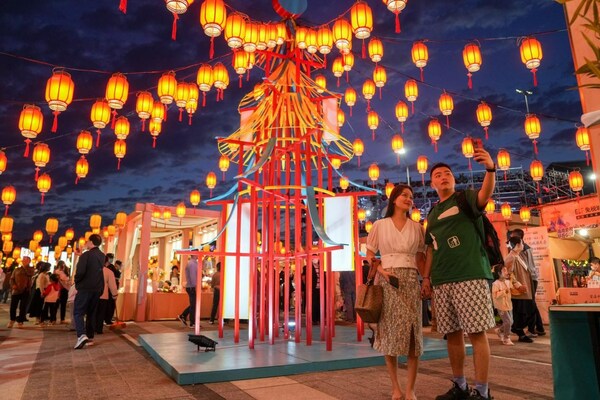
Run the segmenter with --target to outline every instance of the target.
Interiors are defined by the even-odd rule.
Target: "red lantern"
[[[537,78],[536,73],[539,66],[543,57],[543,54],[541,44],[538,40],[532,37],[528,37],[521,42],[520,49],[521,60],[525,64],[527,68],[531,70],[533,77],[534,86],[537,86]]]
[[[209,56],[212,59],[214,55],[214,38],[219,36],[225,28],[227,17],[226,7],[223,0],[206,0],[201,4],[200,17],[200,22],[205,34],[211,38]]]
[[[487,203],[485,209],[486,213],[491,214],[495,212],[496,206],[494,199],[490,198]]]
[[[481,102],[478,106],[476,112],[477,119],[481,126],[484,127],[486,141],[488,138],[488,128],[491,123],[492,118],[492,114],[491,109],[485,102]]]
[[[442,133],[441,130],[441,125],[438,120],[434,118],[429,121],[428,128],[428,134],[431,139],[435,152],[437,152],[437,143],[440,138]]]
[[[52,181],[50,177],[47,173],[45,173],[40,176],[39,177],[37,181],[37,187],[41,194],[41,204],[44,204],[44,197],[51,187]]]
[[[192,190],[190,194],[190,198],[189,199],[191,204],[195,207],[200,203],[201,196],[199,191],[197,190]]]
[[[453,100],[451,96],[447,93],[444,91],[441,95],[439,99],[439,108],[442,114],[442,115],[446,116],[446,127],[449,128],[449,115],[451,115],[453,111],[454,107]]]
[[[45,98],[48,103],[49,108],[53,111],[54,119],[51,132],[57,132],[57,118],[59,113],[65,111],[73,99],[74,83],[69,73],[61,70],[55,70],[47,82],[45,93]]]
[[[75,183],[77,184],[79,180],[85,178],[87,175],[89,170],[89,166],[88,162],[85,157],[85,156],[82,155],[76,164],[76,178]]]
[[[579,171],[575,170],[576,171],[571,171],[569,174],[569,185],[572,191],[577,192],[581,191],[583,189],[584,183],[582,174]]]
[[[206,179],[206,184],[210,191],[210,195],[212,198],[212,190],[216,185],[217,181],[216,174],[212,171],[208,173]]]
[[[317,42],[318,50],[321,54],[325,55],[330,53],[332,48],[333,42],[333,36],[331,31],[329,27],[325,25],[317,30]]]
[[[225,27],[224,36],[227,43],[230,48],[235,49],[239,48],[242,46],[245,35],[246,27],[247,24],[246,19],[244,16],[238,13],[233,13],[227,17]]]
[[[532,180],[536,182],[538,194],[540,192],[539,181],[541,181],[544,175],[544,169],[543,165],[540,160],[534,159],[530,165],[530,173]]]
[[[358,161],[358,167],[360,167],[360,158],[362,155],[364,151],[364,146],[363,141],[358,138],[354,140],[353,145],[353,149],[354,153],[357,157]]]
[[[519,212],[520,217],[523,222],[527,224],[529,221],[531,216],[531,212],[528,206],[522,206]]]
[[[541,131],[541,124],[539,118],[533,114],[528,114],[525,119],[524,128],[526,134],[533,142],[534,148],[534,152],[537,156],[538,153],[537,144],[537,138],[539,138]]]
[[[90,118],[93,125],[97,130],[96,147],[99,147],[101,131],[99,131],[107,126],[111,119],[111,109],[107,101],[103,99],[99,99],[93,104],[91,111]]]
[[[469,43],[464,47],[463,52],[463,60],[464,64],[468,71],[468,85],[469,89],[472,89],[472,73],[479,71],[482,63],[482,59],[479,45],[475,43]]]
[[[380,39],[375,38],[371,38],[368,45],[368,50],[369,56],[373,62],[378,63],[382,59],[384,52],[382,43]]]
[[[400,163],[400,156],[403,152],[404,147],[404,143],[402,138],[401,136],[396,134],[392,137],[391,146],[393,151],[397,156],[397,165],[401,164]]]
[[[4,205],[5,203],[5,216],[7,216],[9,207],[15,201],[16,197],[16,192],[15,188],[11,185],[4,187],[1,194],[1,198]]]
[[[213,70],[213,84],[217,90],[217,102],[219,99],[223,99],[223,94],[224,90],[228,87],[230,81],[228,72],[226,68],[222,63],[219,62],[214,65]]]
[[[404,122],[407,120],[408,116],[408,107],[405,102],[399,100],[395,107],[395,113],[396,117],[401,124],[401,132],[404,133]]]
[[[43,115],[40,108],[34,105],[25,105],[19,117],[18,127],[23,137],[25,137],[26,148],[24,153],[24,157],[29,157],[29,146],[31,142],[31,139],[35,139],[42,129],[43,125]]]
[[[78,136],[77,139],[76,144],[76,148],[77,148],[79,153],[83,155],[88,154],[92,147],[93,142],[93,138],[92,135],[89,131],[83,130],[82,130]]]
[[[369,37],[373,28],[373,18],[371,9],[365,1],[358,1],[350,8],[350,20],[353,32],[356,38],[363,41],[362,46],[362,58],[365,58],[366,54],[366,50],[364,40]]]
[[[350,23],[342,18],[338,18],[335,22],[332,29],[333,40],[335,45],[340,51],[343,55],[351,50],[352,33],[352,27]]]
[[[420,69],[420,77],[421,81],[424,81],[424,77],[423,68],[427,65],[428,59],[428,50],[426,46],[423,41],[417,41],[413,44],[411,52],[412,60],[416,67]]]
[[[243,48],[245,52],[251,53],[256,52],[259,33],[259,24],[251,22],[247,22],[246,25],[243,44]]]
[[[582,126],[577,129],[576,134],[576,141],[577,145],[581,150],[585,152],[586,156],[586,165],[590,166],[589,165],[590,138],[589,129],[584,126]]]
[[[121,161],[124,157],[126,153],[127,148],[125,140],[116,140],[114,146],[114,153],[118,161],[117,169],[119,170]]]
[[[119,116],[116,120],[115,125],[114,132],[118,140],[119,139],[124,140],[128,137],[130,130],[130,124],[128,120],[125,116]]]
[[[174,71],[170,71],[163,74],[159,79],[157,87],[157,92],[160,99],[161,103],[168,105],[172,103],[177,89],[177,82]]]
[[[47,144],[42,143],[38,143],[34,148],[32,156],[32,160],[36,168],[36,172],[35,179],[37,182],[40,168],[45,167],[50,159],[50,149]]]
[[[120,73],[116,73],[112,75],[107,84],[105,96],[109,106],[111,108],[114,110],[122,109],[124,104],[128,98],[129,84],[125,75]],[[113,111],[113,116],[116,115],[116,111]]]
[[[411,102],[412,112],[413,116],[414,114],[414,103],[417,99],[418,97],[418,88],[417,83],[415,80],[411,79],[406,81],[405,86],[405,95],[408,101]]]
[[[474,144],[472,138],[468,137],[466,137],[462,142],[461,146],[463,155],[468,159],[469,165],[469,170],[473,169],[472,168],[471,163],[471,159],[474,155]]]
[[[507,172],[506,172],[510,167],[511,164],[510,155],[505,149],[500,149],[497,156],[497,165],[498,169],[504,171],[504,178],[506,182],[507,176]]]

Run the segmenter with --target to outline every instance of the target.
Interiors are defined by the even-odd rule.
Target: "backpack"
[[[486,252],[490,265],[504,264],[499,237],[493,225],[486,215],[483,213],[476,217],[467,201],[466,196],[464,191],[456,191],[456,201],[459,208],[473,223],[479,235],[483,247]],[[482,233],[475,221],[479,218],[481,218],[483,222],[483,231]]]

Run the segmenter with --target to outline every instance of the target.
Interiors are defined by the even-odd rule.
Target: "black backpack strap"
[[[476,223],[476,221],[482,214],[476,217],[473,211],[466,198],[466,195],[464,191],[456,191],[456,200],[459,210],[463,213],[470,219],[474,226],[476,231],[477,231],[481,241],[482,246],[485,246],[486,242],[484,237],[484,233],[480,230]]]

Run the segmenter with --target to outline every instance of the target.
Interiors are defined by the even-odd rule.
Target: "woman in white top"
[[[381,285],[384,291],[382,312],[377,328],[374,348],[384,354],[387,368],[390,375],[393,390],[392,399],[396,400],[404,398],[408,400],[416,399],[414,391],[419,358],[423,351],[422,328],[422,302],[418,267],[422,268],[424,264],[424,232],[421,225],[411,220],[407,215],[413,204],[413,191],[409,185],[397,185],[391,192],[385,217],[374,223],[367,240],[367,259],[374,260],[375,254],[379,251],[381,255],[381,263],[378,267],[377,283]],[[407,380],[404,397],[398,381],[397,372],[397,359],[400,355],[408,357]],[[392,276],[398,279],[399,287],[395,288],[389,283]]]

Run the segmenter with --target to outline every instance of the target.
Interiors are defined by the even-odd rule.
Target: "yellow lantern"
[[[395,107],[395,113],[396,117],[401,124],[401,132],[404,133],[404,122],[407,120],[408,116],[408,107],[405,102],[399,100]]]
[[[417,170],[422,176],[422,183],[424,187],[425,182],[424,181],[424,174],[427,172],[428,168],[428,160],[426,156],[422,155],[417,158]]]
[[[469,169],[471,169],[470,160],[474,155],[474,145],[473,141],[471,137],[465,137],[462,142],[461,149],[462,147],[462,152],[465,157],[469,159]]]
[[[222,179],[224,182],[225,178],[225,173],[229,168],[230,164],[230,160],[229,159],[226,155],[222,155],[219,159],[218,165],[220,170],[222,171]]]
[[[368,234],[371,230],[373,225],[373,222],[369,221],[368,220],[365,224],[365,230]]]
[[[527,68],[531,70],[533,77],[534,86],[537,86],[537,79],[536,75],[537,69],[540,65],[543,54],[541,44],[538,40],[532,37],[527,37],[521,42],[520,49],[521,60],[525,64]]]
[[[162,211],[159,209],[157,208],[152,211],[152,218],[156,219],[161,218],[162,214]]]
[[[127,214],[123,212],[119,212],[116,214],[115,223],[119,229],[123,229],[124,228],[127,221]]]
[[[371,38],[368,45],[368,51],[370,59],[374,62],[377,63],[382,59],[384,53],[383,46],[383,45],[380,39],[376,38]]]
[[[452,113],[454,108],[453,99],[449,94],[444,91],[440,97],[439,100],[439,108],[442,114],[442,115],[446,116],[446,127],[449,128],[449,117]]]
[[[230,48],[235,49],[239,48],[242,46],[245,35],[247,22],[245,17],[238,13],[233,13],[227,17],[225,27],[224,36],[227,43]]]
[[[361,222],[365,220],[366,218],[366,211],[364,209],[360,208],[357,211],[357,220]]]
[[[440,138],[442,133],[441,129],[441,125],[437,119],[435,118],[434,118],[429,121],[428,126],[428,134],[431,139],[434,146],[435,152],[437,152],[437,143]]]
[[[108,239],[109,237],[109,233],[107,227],[103,227],[105,228],[102,228],[102,235],[104,239]]]
[[[354,56],[352,52],[348,52],[348,53],[342,55],[342,58],[343,70],[347,72],[351,71],[354,64]]]
[[[125,157],[127,148],[125,140],[116,140],[114,146],[114,152],[115,156],[118,160],[117,170],[118,169],[119,171],[121,160]]]
[[[90,115],[90,119],[94,127],[98,129],[103,129],[110,122],[111,112],[110,107],[107,101],[103,99],[98,99],[92,106]]]
[[[68,228],[65,232],[65,238],[68,240],[66,241],[71,241],[74,237],[74,232],[73,228]]]
[[[411,51],[412,60],[416,67],[420,69],[420,77],[421,81],[424,81],[423,68],[427,65],[428,59],[428,49],[426,45],[425,45],[423,41],[417,41],[413,43]]]
[[[486,213],[490,214],[495,212],[496,206],[495,201],[491,198],[490,198],[487,203],[485,207],[485,209]]]
[[[201,4],[200,17],[200,22],[205,34],[211,38],[210,51],[210,58],[212,59],[214,52],[214,38],[219,36],[226,26],[227,16],[226,8],[223,0],[206,0]]]
[[[78,150],[79,153],[83,155],[88,154],[92,147],[93,143],[93,138],[90,132],[85,130],[82,130],[79,134],[76,141],[76,146]]]
[[[151,112],[151,118],[152,118],[151,122],[155,122],[160,123],[165,119],[165,108],[164,104],[159,101],[155,101]]]
[[[334,159],[333,157],[330,161],[331,164],[333,169],[338,170],[341,165],[341,159],[336,157]]]
[[[532,180],[537,182],[541,181],[544,175],[544,169],[543,165],[540,160],[534,159],[530,165],[530,173]]]
[[[153,143],[152,147],[155,148],[156,146],[156,138],[160,135],[162,128],[162,124],[161,122],[151,121],[149,125],[149,130],[151,135],[153,139]]]
[[[1,234],[2,241],[12,241],[12,233]]]
[[[29,157],[29,144],[31,143],[31,139],[35,139],[42,129],[43,125],[43,115],[40,108],[34,105],[25,105],[20,114],[18,125],[18,127],[23,137],[25,137],[26,148],[24,153],[24,157]]]
[[[280,45],[284,43],[287,37],[287,28],[284,22],[280,22],[276,24],[277,31],[277,35],[276,44]]]
[[[90,218],[89,222],[90,228],[95,229],[100,227],[102,222],[102,218],[101,215],[97,214],[94,214],[90,216]]]
[[[78,246],[80,249],[84,247],[86,243],[89,238],[89,236],[87,237],[80,237],[78,240]],[[86,232],[86,236],[89,233],[90,236],[91,234],[91,232],[90,232]]]
[[[576,143],[579,148],[583,151],[585,151],[586,157],[586,164],[589,165],[589,161],[590,139],[590,134],[588,128],[582,126],[577,129],[576,134]]]
[[[13,229],[14,221],[12,217],[8,216],[5,216],[1,218],[0,223],[0,233],[4,234],[11,233]]]
[[[335,77],[340,78],[343,74],[344,70],[344,65],[342,57],[338,57],[333,61],[332,66],[332,72]],[[339,79],[338,80],[338,88],[339,86]]]
[[[374,164],[371,164],[368,170],[368,174],[369,178],[373,181],[374,184],[378,179],[380,174],[380,172],[379,168],[376,163],[372,163]]]
[[[364,151],[364,145],[362,141],[362,140],[357,138],[357,139],[354,140],[353,145],[354,154],[358,157],[362,156],[362,155]]]
[[[186,82],[178,82],[174,98],[176,105],[179,109],[180,113],[179,114],[179,122],[181,122],[182,118],[183,111],[186,107],[188,101],[190,97],[190,85]]]
[[[28,247],[30,251],[35,252],[39,245],[35,240],[31,240]]]
[[[387,182],[385,186],[385,194],[388,200],[395,186],[392,182]]]
[[[191,204],[195,207],[200,203],[201,197],[200,192],[197,190],[192,190],[189,198]]]
[[[99,228],[95,228],[91,231],[86,231],[84,235],[85,240],[88,241],[90,236],[95,233],[92,231],[95,230],[99,230]]]
[[[322,75],[317,75],[315,78],[315,83],[317,88],[317,92],[319,93],[323,93],[326,89],[327,87],[327,83],[326,78]]]
[[[129,89],[129,84],[127,80],[126,76],[120,73],[116,73],[111,76],[108,82],[106,89],[105,96],[108,103],[109,107],[115,110],[122,109],[125,102],[127,101]]]
[[[9,206],[15,201],[16,197],[16,190],[13,185],[8,185],[10,186],[7,186],[2,189],[1,197],[2,203],[6,205],[5,215],[7,215]]]
[[[400,156],[403,152],[404,147],[404,143],[402,137],[397,134],[392,137],[391,144],[391,146],[393,151],[397,156],[397,163],[399,166],[400,160]]]
[[[367,116],[367,120],[369,128],[372,130],[372,140],[375,140],[375,131],[377,128],[379,124],[379,118],[378,114],[374,111],[370,111]]]
[[[482,59],[479,45],[475,43],[468,43],[463,50],[463,60],[464,64],[468,71],[468,85],[469,89],[472,89],[472,73],[479,71],[482,63]]]
[[[421,219],[421,213],[419,209],[417,208],[413,208],[411,214],[411,219],[415,222],[419,223]]]
[[[522,206],[519,212],[520,217],[521,219],[524,223],[528,223],[530,219],[531,215],[531,213],[529,207],[525,206]]]
[[[166,221],[168,221],[172,216],[172,214],[170,210],[168,209],[164,209],[162,214],[162,218]]]
[[[387,80],[387,76],[385,68],[381,66],[376,66],[373,72],[373,81],[375,82],[375,86],[379,88],[380,88],[380,97],[381,95],[381,88],[386,84]]]
[[[46,222],[45,230],[50,237],[50,242],[52,237],[52,236],[57,233],[59,224],[57,219],[55,218],[48,218]]]
[[[267,24],[267,47],[268,49],[272,49],[276,47],[277,45],[278,32],[277,25],[275,24]]]
[[[257,45],[259,33],[259,24],[251,22],[247,22],[246,25],[244,37],[243,46],[244,51],[249,53],[253,53],[257,49]]]
[[[45,93],[45,98],[50,109],[53,110],[54,120],[52,127],[51,132],[57,132],[57,117],[59,113],[65,111],[73,99],[74,83],[69,73],[61,70],[55,70],[52,75],[47,81]]]
[[[325,55],[330,53],[333,43],[333,36],[331,31],[328,26],[322,26],[317,32],[317,42],[318,50],[321,54]]]
[[[212,190],[216,185],[217,181],[216,174],[212,171],[208,173],[206,179],[206,184],[210,191],[210,195],[212,198]]]
[[[370,79],[366,79],[363,85],[362,89],[362,93],[365,99],[369,102],[370,99],[372,99],[375,93],[376,89],[375,83]],[[369,105],[366,107],[369,108]]]
[[[414,102],[417,100],[418,96],[418,88],[417,83],[414,79],[410,79],[406,81],[405,86],[405,96],[410,103],[411,101],[412,113],[413,115],[414,113]]]
[[[64,249],[66,247],[68,242],[65,236],[61,236],[60,238],[59,236],[58,242],[57,244],[60,249]]]
[[[33,235],[33,240],[39,243],[43,238],[43,232],[40,230],[36,230]]]
[[[226,68],[222,63],[219,62],[214,65],[213,70],[213,83],[216,88],[221,90],[225,90],[229,83],[229,77],[228,72]]]
[[[296,29],[295,37],[296,45],[299,49],[306,49],[307,45],[306,42],[306,38],[308,30],[308,28],[300,26],[297,26]]]
[[[35,180],[37,181],[40,168],[45,167],[50,159],[50,149],[47,144],[41,143],[37,143],[34,148],[32,156],[32,160],[36,168]]]
[[[196,103],[199,99],[199,89],[197,84],[193,82],[189,82],[188,85],[189,92],[188,101],[196,101]],[[186,110],[188,108],[186,103]]]
[[[89,171],[89,164],[85,157],[85,156],[82,155],[78,161],[77,161],[75,170],[77,178],[76,179],[76,184],[80,178],[81,179],[82,179],[86,177]]]
[[[512,218],[512,211],[511,207],[509,203],[506,202],[501,205],[501,213],[504,219],[508,221],[509,220]]]
[[[115,125],[114,132],[118,140],[119,139],[124,140],[128,137],[130,130],[130,124],[128,120],[125,116],[119,116],[116,120]]]
[[[174,71],[170,71],[163,74],[159,79],[157,88],[157,92],[160,99],[161,103],[168,105],[172,103],[177,89],[177,82]]]
[[[342,127],[344,125],[345,121],[345,114],[342,109],[338,109],[337,113],[337,117],[338,127]]]
[[[524,128],[526,134],[529,138],[533,140],[539,138],[541,131],[541,124],[539,118],[533,114],[528,114],[525,119]]]
[[[345,102],[348,107],[350,107],[350,116],[352,116],[352,107],[355,105],[356,101],[356,92],[352,87],[348,87],[345,92],[344,97]]]
[[[511,164],[510,155],[505,149],[501,149],[498,151],[497,160],[497,168],[500,170],[504,171],[504,177],[506,181],[506,172],[510,167]]]
[[[37,187],[39,191],[41,194],[41,204],[44,204],[44,199],[45,195],[49,190],[51,187],[52,181],[50,177],[47,173],[45,173],[40,176],[39,177],[37,181]]]
[[[3,244],[2,251],[5,253],[10,253],[13,249],[13,242],[11,241],[4,241]]]
[[[491,109],[485,102],[481,102],[478,106],[476,110],[476,116],[479,123],[484,128],[486,141],[488,138],[488,128],[491,123],[492,118],[492,114]]]
[[[180,219],[186,216],[186,207],[184,203],[182,202],[180,202],[176,207],[176,214]]]
[[[357,39],[365,39],[369,37],[373,28],[373,20],[372,13],[371,9],[366,2],[362,1],[358,1],[351,7],[350,12],[350,17],[352,29],[354,34]]]
[[[340,51],[342,54],[346,53],[350,50],[351,46],[352,34],[352,27],[350,23],[342,18],[338,18],[335,22],[332,29],[333,40],[335,45]]]
[[[6,155],[4,151],[0,150],[0,175],[6,170],[7,164],[7,159]]]
[[[349,181],[347,177],[341,175],[339,185],[341,189],[345,191],[349,186]]]
[[[206,92],[210,91],[213,84],[213,72],[212,67],[208,64],[202,64],[199,68],[197,74],[197,83],[201,92],[203,92],[203,101],[202,105],[205,106],[205,96]]]
[[[569,174],[569,185],[572,191],[577,192],[581,191],[583,189],[584,183],[582,174],[579,171],[575,170],[576,171],[571,171]]]

